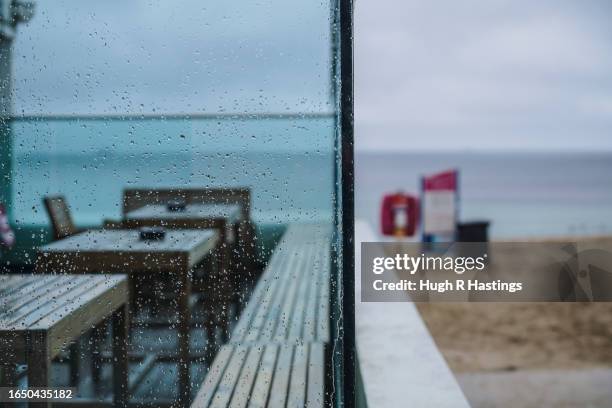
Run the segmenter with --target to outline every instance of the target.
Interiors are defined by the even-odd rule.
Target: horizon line
[[[496,153],[548,153],[552,154],[559,153],[593,153],[608,154],[612,153],[612,147],[606,148],[600,148],[596,147],[588,148],[578,148],[572,147],[551,149],[544,147],[528,148],[522,149],[503,147],[491,148],[412,148],[390,148],[386,147],[376,148],[363,148],[355,147],[355,153],[399,154],[437,153],[441,154],[448,153],[473,153],[477,154]]]

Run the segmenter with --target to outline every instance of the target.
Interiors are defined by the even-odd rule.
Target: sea
[[[132,187],[211,186],[249,186],[253,196],[253,216],[258,223],[329,221],[333,218],[335,182],[334,121],[332,117],[231,118],[160,118],[22,120],[12,123],[12,150],[11,187],[13,204],[13,219],[22,224],[44,224],[48,222],[41,198],[49,193],[66,195],[77,223],[88,225],[100,224],[103,218],[119,218],[121,214],[121,195],[124,188]],[[547,152],[374,152],[362,151],[357,147],[355,166],[355,217],[369,221],[375,229],[379,229],[379,208],[384,194],[400,191],[418,194],[420,176],[452,168],[460,172],[460,217],[462,221],[490,220],[490,235],[494,238],[612,234],[612,153],[600,152],[559,153]]]
[[[379,229],[379,212],[381,197],[385,194],[401,191],[419,195],[421,177],[448,169],[457,169],[459,173],[459,206],[460,220],[465,221],[485,220],[490,222],[489,235],[498,239],[518,239],[526,237],[573,236],[612,234],[612,152],[452,152],[428,151],[424,152],[360,152],[356,154],[355,211],[356,217],[368,220],[374,228]]]
[[[83,225],[99,225],[104,218],[117,219],[121,218],[121,198],[124,188],[193,187],[222,187],[233,186],[250,187],[252,192],[252,215],[256,222],[267,223],[308,222],[330,222],[333,218],[334,167],[333,140],[335,134],[333,117],[289,117],[269,118],[233,117],[211,118],[131,118],[95,118],[23,120],[12,123],[12,183],[13,219],[20,225],[42,225],[49,222],[42,203],[42,196],[62,194],[66,197],[76,223]]]

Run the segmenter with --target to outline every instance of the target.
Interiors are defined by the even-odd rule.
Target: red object
[[[438,191],[443,190],[456,191],[458,182],[458,172],[455,170],[448,170],[434,175],[425,177],[424,180],[424,190],[436,190]]]
[[[4,206],[0,203],[0,246],[12,247],[15,242],[15,235],[10,226],[6,212]]]
[[[418,199],[414,196],[402,193],[397,193],[384,196],[381,208],[381,226],[383,235],[403,236],[411,236],[415,234],[418,221]]]

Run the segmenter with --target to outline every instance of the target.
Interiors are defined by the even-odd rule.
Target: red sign
[[[456,191],[458,182],[458,172],[455,170],[450,170],[433,175],[424,177],[424,190],[447,190]]]
[[[425,241],[431,238],[435,241],[437,236],[445,241],[454,237],[456,226],[458,210],[458,170],[450,170],[439,173],[424,177],[422,181],[423,195],[422,199],[423,203],[422,209],[423,213],[423,233]]]

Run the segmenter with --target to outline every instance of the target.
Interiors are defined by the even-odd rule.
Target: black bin
[[[488,229],[490,222],[488,221],[472,221],[468,222],[461,222],[457,224],[457,242],[488,242]]]
[[[457,232],[456,241],[460,243],[471,243],[464,245],[459,245],[458,251],[458,255],[463,256],[476,257],[480,257],[486,254],[486,258],[485,263],[488,264],[491,262],[491,256],[489,252],[488,233],[489,221],[471,221],[469,222],[461,222],[457,224]]]

